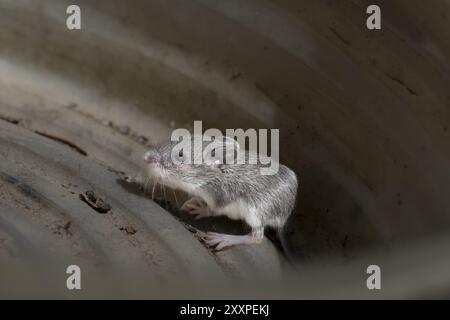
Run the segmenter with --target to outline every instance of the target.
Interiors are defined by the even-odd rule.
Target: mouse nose
[[[144,154],[144,161],[149,164],[156,163],[158,162],[158,160],[155,154],[151,152],[148,152]]]

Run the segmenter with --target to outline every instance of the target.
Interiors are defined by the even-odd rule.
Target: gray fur
[[[294,172],[287,167],[280,164],[278,173],[271,175],[261,175],[260,170],[263,165],[259,163],[253,164],[226,164],[222,163],[213,165],[201,164],[186,164],[174,163],[171,158],[172,148],[178,143],[169,141],[153,147],[147,154],[152,160],[160,165],[158,173],[163,172],[165,176],[164,184],[175,189],[181,189],[189,193],[194,189],[203,191],[213,199],[216,207],[222,208],[241,199],[256,209],[260,225],[251,227],[264,227],[269,226],[281,231],[292,211],[295,205],[297,190],[297,178]],[[254,155],[246,151],[237,151],[244,152],[247,160]],[[147,173],[153,177],[156,173],[151,170]],[[202,144],[204,148],[210,142]]]

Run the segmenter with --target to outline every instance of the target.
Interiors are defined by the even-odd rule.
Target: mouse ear
[[[213,165],[217,166],[225,164],[231,164],[236,162],[236,159],[240,149],[239,143],[232,138],[225,136],[220,136],[218,137],[214,137],[214,140],[205,147],[203,155],[203,158],[206,164]]]

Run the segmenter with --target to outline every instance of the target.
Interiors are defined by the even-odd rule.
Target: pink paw
[[[196,197],[192,198],[187,201],[182,205],[181,210],[185,212],[195,216],[195,220],[196,220],[210,216],[209,210],[207,204],[202,200]]]

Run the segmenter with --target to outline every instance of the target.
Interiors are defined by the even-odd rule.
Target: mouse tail
[[[280,245],[280,248],[288,263],[293,267],[295,266],[295,256],[293,248],[290,241],[288,240],[286,227],[284,226],[285,227],[281,227],[276,230],[276,236],[278,241]]]

